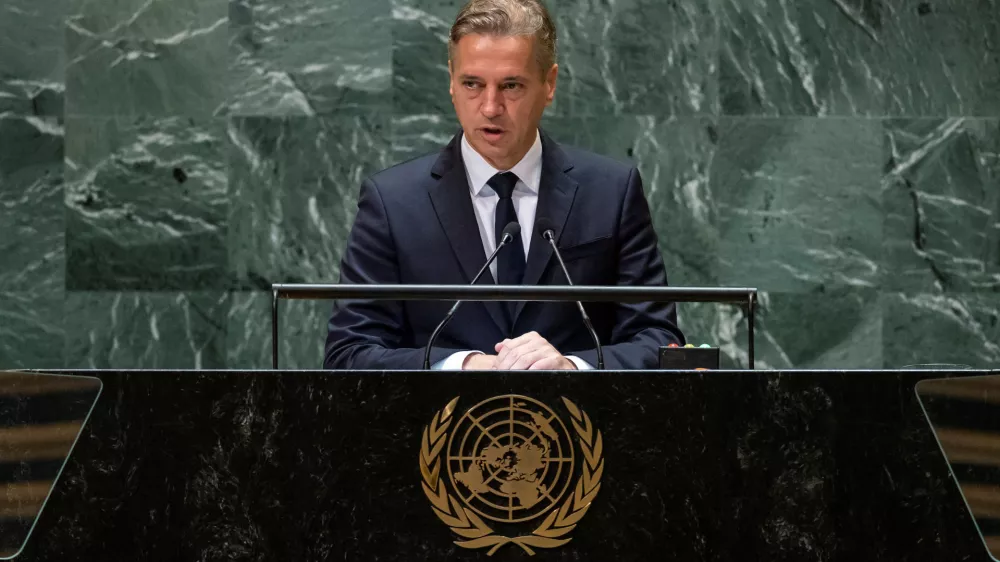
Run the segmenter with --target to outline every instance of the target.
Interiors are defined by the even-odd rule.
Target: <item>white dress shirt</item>
[[[495,212],[500,198],[488,182],[494,175],[506,170],[498,170],[485,160],[469,143],[463,134],[461,142],[461,149],[473,205],[486,257],[495,250],[497,242],[495,238]],[[537,131],[535,141],[521,160],[509,170],[518,177],[512,195],[513,204],[521,229],[521,239],[524,249],[524,256],[528,255],[538,199],[538,193],[542,169],[542,146]],[[497,279],[497,261],[489,265],[493,278]]]
[[[505,171],[510,171],[519,177],[511,197],[521,229],[521,237],[526,258],[529,251],[536,213],[542,170],[542,145],[537,130],[535,141],[523,158],[509,170],[496,169],[475,150],[463,135],[461,141],[461,150],[472,201],[486,257],[496,249],[495,213],[500,198],[487,183],[495,174]],[[452,354],[432,368],[448,370],[460,370],[466,357],[479,351],[463,351]],[[575,356],[566,356],[580,369],[592,369],[589,364]],[[497,264],[495,260],[490,266],[493,279],[497,279]]]

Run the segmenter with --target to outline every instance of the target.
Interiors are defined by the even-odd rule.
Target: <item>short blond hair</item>
[[[544,4],[539,0],[470,0],[459,13],[450,31],[449,52],[449,60],[454,60],[455,47],[462,37],[472,34],[479,34],[501,36],[534,36],[536,40],[535,56],[543,74],[549,70],[556,61],[557,50],[556,45],[557,38],[555,26]]]

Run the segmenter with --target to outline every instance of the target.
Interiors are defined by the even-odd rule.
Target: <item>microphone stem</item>
[[[603,351],[590,319],[583,306],[581,301],[576,301],[586,328],[593,338],[595,342],[597,358],[597,367],[600,371],[604,369],[604,364]],[[559,251],[552,236],[544,236],[551,246],[556,257],[563,271],[567,282],[570,286],[574,285]]]
[[[463,301],[457,300],[448,312],[445,317],[438,325],[432,333],[425,348],[424,362],[423,366],[424,370],[431,370],[430,357],[432,345],[436,340],[440,333],[450,321]],[[471,285],[475,285],[491,264],[501,249],[511,241],[513,237],[504,236],[496,248],[471,282]]]
[[[456,301],[444,318],[438,325],[432,333],[428,341],[429,344],[435,341],[440,333],[450,321],[457,310],[459,305],[463,301]],[[428,345],[425,351],[424,364],[424,370],[430,370],[430,352],[432,348],[431,345]]]

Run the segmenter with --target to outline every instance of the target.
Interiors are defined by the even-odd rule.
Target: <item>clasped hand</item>
[[[565,357],[537,332],[532,331],[516,338],[503,340],[495,345],[497,355],[479,354],[468,355],[463,365],[463,369],[468,370],[559,370],[576,369],[576,365],[572,361]]]

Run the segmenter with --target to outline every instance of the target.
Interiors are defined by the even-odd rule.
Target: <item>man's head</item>
[[[545,107],[550,104],[554,96],[557,76],[555,27],[541,0],[471,0],[459,14],[451,30],[449,46],[450,91],[459,121],[470,144],[497,169],[507,170],[517,163],[532,145]]]

